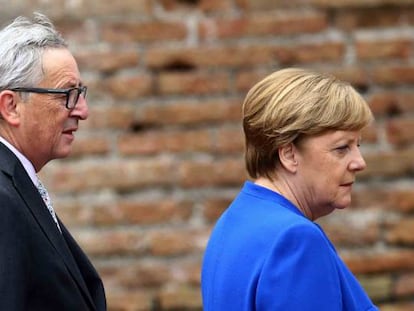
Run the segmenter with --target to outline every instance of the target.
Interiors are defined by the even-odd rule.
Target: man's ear
[[[279,148],[278,152],[281,165],[287,170],[292,173],[295,173],[297,169],[297,163],[298,165],[297,158],[297,150],[294,145],[293,143],[289,143],[280,147]]]
[[[9,125],[17,127],[20,123],[20,114],[17,105],[19,101],[19,97],[18,96],[15,92],[9,90],[5,90],[0,92],[0,114],[1,118],[7,122]]]

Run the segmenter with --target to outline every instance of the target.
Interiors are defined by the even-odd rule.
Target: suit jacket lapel
[[[17,157],[2,144],[0,142],[0,158],[6,161],[7,165],[0,165],[1,169],[10,175],[13,183],[17,191],[25,202],[28,208],[38,223],[41,229],[61,257],[68,269],[68,270],[84,294],[85,298],[90,304],[92,309],[95,310],[94,304],[92,300],[88,289],[76,263],[62,235],[54,222],[37,189],[24,169]]]

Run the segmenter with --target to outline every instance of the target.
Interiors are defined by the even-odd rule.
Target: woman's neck
[[[260,177],[253,182],[256,184],[262,186],[275,192],[281,195],[287,199],[295,205],[308,219],[313,220],[312,211],[308,208],[307,208],[305,204],[300,204],[300,201],[296,193],[291,185],[282,178],[275,179],[271,179],[266,177]]]

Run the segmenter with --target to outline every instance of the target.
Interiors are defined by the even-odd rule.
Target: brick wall
[[[414,0],[128,0],[28,1],[11,1],[0,10],[0,23],[5,23],[18,14],[28,14],[35,9],[48,14],[67,38],[78,61],[85,82],[90,88],[88,96],[91,115],[79,132],[72,158],[52,162],[42,171],[43,179],[52,193],[56,210],[92,259],[104,279],[110,311],[201,310],[200,285],[200,263],[211,226],[237,192],[246,176],[243,161],[243,140],[240,123],[240,104],[248,89],[257,81],[274,70],[288,66],[302,66],[332,73],[351,82],[362,92],[376,115],[376,123],[365,132],[363,148],[368,167],[359,177],[352,208],[331,214],[320,221],[349,266],[357,275],[373,299],[386,311],[414,310],[414,193],[413,189],[414,155]]]

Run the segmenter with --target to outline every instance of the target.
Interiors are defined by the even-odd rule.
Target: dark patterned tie
[[[38,185],[37,187],[40,194],[46,206],[50,213],[60,232],[62,232],[61,231],[55,212],[51,203],[50,197],[45,187],[40,180],[39,178],[38,181]]]

